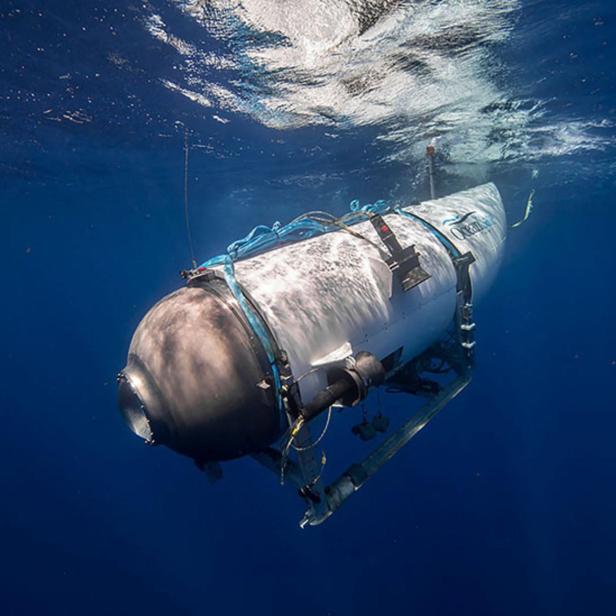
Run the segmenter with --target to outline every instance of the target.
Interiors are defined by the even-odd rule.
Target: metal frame
[[[322,465],[315,455],[313,448],[296,452],[296,460],[288,460],[285,467],[284,478],[297,489],[307,502],[308,508],[300,523],[300,527],[319,525],[326,520],[353,494],[363,487],[367,481],[429,423],[441,410],[471,382],[471,371],[466,352],[457,345],[450,363],[456,375],[454,379],[445,385],[436,393],[430,396],[428,401],[403,424],[362,460],[353,464],[330,484],[325,486],[321,478]],[[273,447],[252,456],[256,460],[280,476],[283,461],[281,452]],[[304,425],[296,440],[297,445],[301,447],[311,444],[310,426]]]
[[[422,407],[360,462],[353,464],[329,485],[325,486],[321,478],[322,465],[309,446],[312,442],[309,424],[303,425],[295,440],[298,447],[296,454],[297,461],[283,459],[282,452],[272,447],[253,456],[256,460],[294,485],[309,506],[300,522],[300,527],[319,525],[330,517],[350,496],[356,492],[388,461],[414,437],[455,397],[470,383],[472,376],[473,353],[475,344],[471,285],[468,270],[474,259],[471,253],[451,257],[457,273],[456,306],[453,328],[453,344],[448,345],[438,341],[420,356],[405,366],[398,366],[388,381],[400,382],[400,374],[403,368],[410,367],[411,380],[407,383],[402,379],[406,392],[415,393],[422,391],[421,384],[428,382],[421,377],[422,372],[429,372],[421,361],[433,358],[444,359],[456,375],[447,385],[439,385]],[[289,415],[289,426],[293,418]]]
[[[449,345],[437,342],[420,356],[404,366],[399,365],[390,374],[391,380],[403,386],[401,390],[414,393],[428,394],[428,401],[414,414],[360,462],[353,464],[329,485],[325,486],[321,476],[323,465],[315,456],[309,424],[304,422],[295,438],[295,462],[280,451],[272,447],[253,455],[256,460],[280,476],[283,484],[285,478],[298,489],[299,494],[309,506],[300,522],[300,527],[319,525],[330,517],[353,494],[357,491],[414,437],[455,397],[470,383],[472,376],[473,353],[475,344],[472,299],[472,287],[468,268],[476,260],[471,252],[462,254],[456,246],[431,224],[422,218],[397,209],[398,213],[419,221],[433,232],[449,253],[456,272],[456,306],[453,325],[453,335],[454,343]],[[427,358],[444,359],[456,376],[447,385],[437,385],[421,377],[422,372],[429,372],[421,362]],[[393,254],[401,251],[395,236],[390,237],[391,232],[379,215],[370,218],[381,239]],[[434,199],[433,166],[434,148],[430,145],[427,149],[431,196]],[[289,398],[284,396],[285,405],[289,427],[295,425]],[[295,385],[290,369],[288,375],[289,385],[285,391],[291,393],[290,387]],[[427,384],[437,387],[421,387]]]

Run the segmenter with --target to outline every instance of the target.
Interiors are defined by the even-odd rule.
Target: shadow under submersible
[[[301,524],[320,524],[470,382],[474,342],[473,303],[489,288],[501,261],[506,233],[505,213],[499,192],[492,183],[408,207],[389,208],[382,202],[358,208],[339,219],[323,212],[310,212],[281,227],[258,227],[244,240],[231,245],[227,253],[185,273],[187,285],[159,301],[145,316],[133,335],[126,366],[119,376],[119,404],[128,426],[148,443],[164,445],[192,459],[211,475],[218,475],[219,462],[250,455],[295,485],[308,507]],[[354,464],[327,486],[321,478],[323,460],[313,452],[316,442],[310,431],[312,419],[333,406],[356,406],[372,389],[382,386],[426,398],[419,411],[386,437],[363,461]],[[381,417],[369,424],[364,420],[353,430],[364,440],[388,429],[388,421]]]

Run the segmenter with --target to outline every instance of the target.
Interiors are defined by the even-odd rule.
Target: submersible
[[[469,382],[475,342],[472,306],[488,289],[501,261],[506,234],[505,212],[497,187],[490,183],[445,197],[407,206],[368,205],[339,219],[318,211],[307,214],[284,227],[258,228],[242,242],[233,243],[226,254],[186,273],[187,285],[162,299],[147,313],[135,331],[129,350],[127,364],[119,376],[119,405],[129,427],[149,444],[164,445],[193,459],[202,468],[215,468],[216,463],[250,454],[269,467],[286,472],[310,506],[303,523],[319,524]],[[311,448],[310,421],[333,406],[354,406],[374,388],[391,385],[429,400],[419,415],[399,428],[361,464],[356,464],[328,487],[321,480],[321,467]],[[456,377],[449,385],[426,377],[426,373],[448,371],[433,369],[436,359]]]

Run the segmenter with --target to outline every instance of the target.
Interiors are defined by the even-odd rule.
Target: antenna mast
[[[430,197],[433,201],[435,198],[434,168],[434,159],[436,151],[434,144],[429,144],[426,148],[427,167],[429,180],[430,193]]]

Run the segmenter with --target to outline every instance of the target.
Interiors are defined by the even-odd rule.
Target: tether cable
[[[190,221],[189,204],[189,191],[188,180],[189,158],[189,148],[188,131],[186,128],[184,131],[184,214],[187,239],[192,266],[194,269],[198,266],[194,255],[194,251]]]

